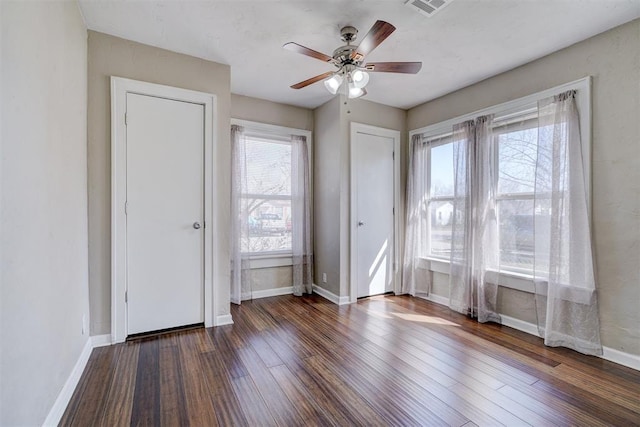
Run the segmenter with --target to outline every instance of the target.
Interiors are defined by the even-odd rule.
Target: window
[[[429,169],[428,178],[429,182],[428,186],[429,196],[427,201],[429,217],[429,255],[436,258],[449,258],[453,223],[454,219],[453,206],[454,187],[453,164],[453,146],[450,135],[445,135],[427,140]]]
[[[493,131],[494,140],[497,145],[497,170],[496,212],[498,217],[499,249],[500,253],[499,260],[501,269],[531,273],[533,268],[534,248],[534,198],[538,131],[537,112],[529,113],[524,113],[508,120],[494,121]]]
[[[494,268],[532,275],[534,249],[533,244],[534,222],[548,211],[548,207],[539,201],[538,206],[534,206],[534,198],[536,163],[538,152],[538,122],[536,109],[525,109],[494,120],[492,128],[494,142],[497,146],[497,158],[494,163],[486,166],[497,170],[496,193],[496,214],[498,218],[499,248],[499,264]],[[427,138],[426,143],[429,154],[428,193],[429,231],[428,252],[430,257],[448,259],[451,252],[451,240],[453,223],[456,218],[453,208],[454,191],[453,144],[450,134]]]
[[[242,205],[246,211],[248,238],[243,240],[242,252],[253,254],[280,253],[290,253],[292,248],[291,243],[291,169],[292,151],[291,142],[284,138],[247,132],[245,140],[245,156],[246,162],[241,199]]]
[[[540,141],[552,141],[551,127],[543,125],[538,117],[538,101],[569,89],[577,90],[576,102],[581,117],[586,117],[580,123],[586,192],[589,196],[590,149],[590,91],[588,78],[464,116],[453,119],[411,132],[411,135],[421,135],[421,145],[425,150],[424,160],[415,163],[414,167],[427,169],[412,172],[414,177],[422,177],[424,185],[414,185],[415,189],[420,188],[424,196],[415,196],[414,200],[424,203],[424,226],[418,225],[413,228],[421,234],[416,238],[414,255],[447,262],[450,257],[453,224],[459,218],[453,210],[454,192],[454,146],[451,130],[454,125],[482,115],[492,115],[491,133],[494,146],[493,160],[481,166],[490,169],[495,201],[490,208],[495,213],[497,222],[497,254],[492,259],[490,269],[508,273],[515,273],[515,277],[530,277],[534,275],[534,255],[537,251],[539,263],[535,267],[538,271],[546,271],[549,266],[540,264],[548,257],[540,256],[541,252],[550,248],[534,247],[534,230],[537,235],[545,234],[545,227],[549,228],[551,208],[551,190],[549,186],[554,155]],[[547,180],[542,169],[549,169]],[[561,129],[565,134],[569,130]]]

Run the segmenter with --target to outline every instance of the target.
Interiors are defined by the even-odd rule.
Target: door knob
[[[366,224],[362,221],[359,221],[358,224],[358,226],[362,226]]]
[[[196,222],[193,223],[193,228],[195,229],[199,229],[201,228],[201,224],[200,223],[196,221]]]

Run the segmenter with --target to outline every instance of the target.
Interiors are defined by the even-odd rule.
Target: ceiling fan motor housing
[[[346,26],[342,28],[340,32],[341,40],[347,43],[354,41],[357,37],[358,30],[355,27],[351,26]]]
[[[341,67],[347,64],[355,64],[355,61],[352,60],[351,57],[352,52],[356,49],[356,46],[349,45],[345,45],[338,48],[333,52],[333,57],[336,62],[335,63],[336,67]]]

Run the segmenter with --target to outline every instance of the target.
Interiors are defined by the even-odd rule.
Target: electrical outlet
[[[322,273],[322,281],[323,283],[327,283],[327,275],[326,273]]]

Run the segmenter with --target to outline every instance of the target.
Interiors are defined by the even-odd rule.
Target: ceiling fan
[[[338,71],[329,71],[300,82],[290,87],[294,89],[300,89],[322,80],[330,93],[336,94],[343,85],[349,98],[357,98],[366,94],[365,87],[369,80],[368,72],[384,72],[414,74],[418,73],[422,66],[422,62],[379,62],[363,63],[364,57],[372,51],[397,29],[390,23],[378,20],[369,31],[358,46],[350,44],[356,39],[358,31],[354,26],[344,26],[340,32],[341,39],[347,44],[336,49],[331,56],[322,53],[293,42],[289,42],[283,45],[285,49],[315,58],[324,62],[330,63],[336,67]]]

